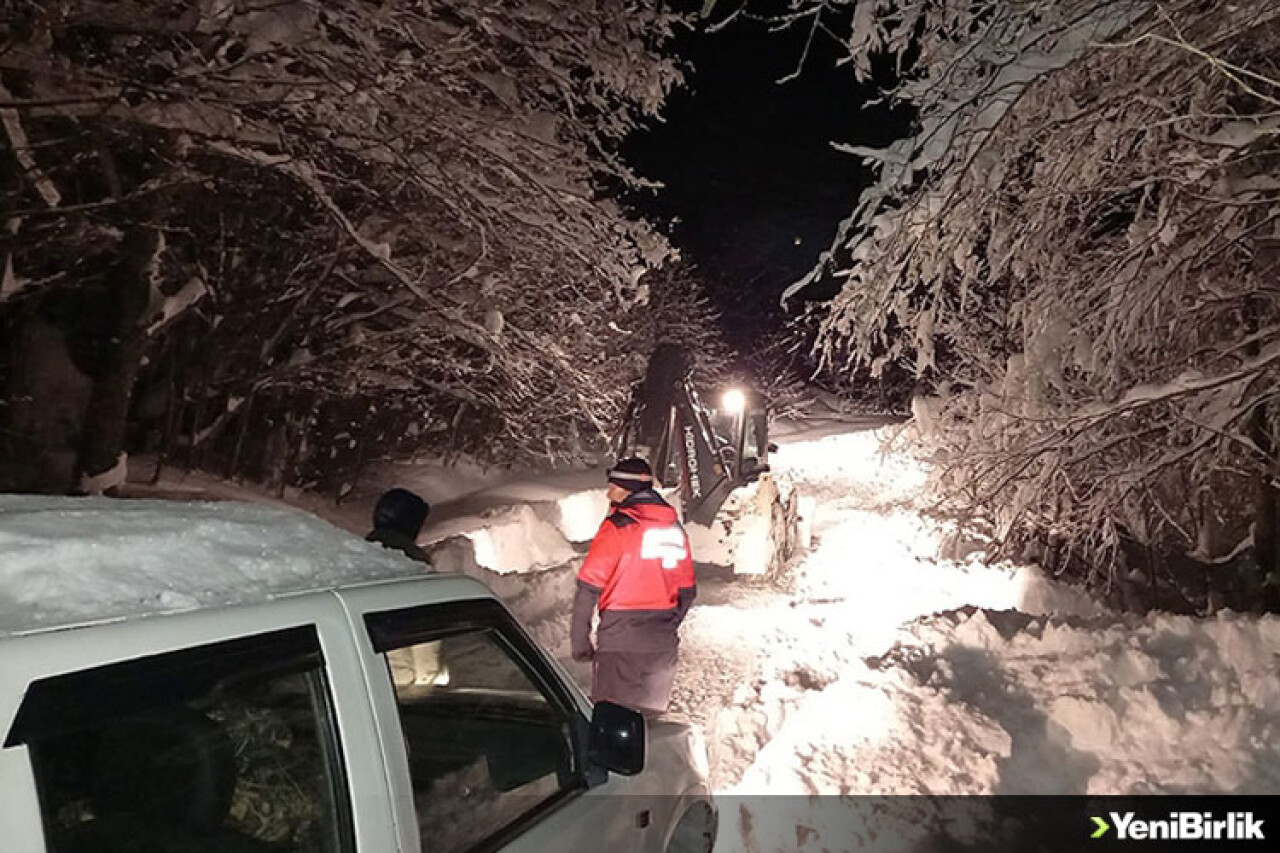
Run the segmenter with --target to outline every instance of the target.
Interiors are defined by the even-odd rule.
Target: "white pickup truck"
[[[0,496],[0,847],[7,853],[240,853],[420,853],[467,851],[709,851],[715,842],[716,815],[706,780],[703,744],[687,726],[606,703],[594,707],[556,661],[535,643],[485,585],[464,576],[423,574],[423,567],[300,513],[251,505]]]

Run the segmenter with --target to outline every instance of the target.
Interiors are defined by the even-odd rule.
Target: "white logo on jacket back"
[[[677,527],[652,528],[645,531],[642,537],[641,548],[641,558],[661,560],[662,569],[673,570],[688,556],[683,531]]]

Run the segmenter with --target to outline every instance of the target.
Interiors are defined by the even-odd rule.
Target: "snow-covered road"
[[[734,756],[717,761],[719,786],[739,792],[881,794],[1280,792],[1280,619],[1225,615],[1207,621],[1159,614],[1143,618],[1105,613],[1073,590],[1047,582],[1034,569],[982,564],[979,552],[963,556],[967,545],[918,512],[924,473],[904,456],[880,456],[878,434],[864,431],[785,447],[780,462],[816,500],[815,544],[772,605],[750,596],[745,606],[761,613],[757,631],[766,639],[757,677],[715,721],[713,739]],[[699,612],[689,630],[692,649],[716,644],[716,606]],[[751,742],[763,744],[747,765]]]
[[[813,721],[797,715],[865,658],[891,647],[898,629],[920,615],[970,604],[1006,608],[1018,601],[1018,579],[1012,571],[938,560],[940,530],[924,521],[914,506],[925,478],[922,470],[905,457],[881,455],[879,432],[865,431],[785,444],[774,465],[796,480],[798,489],[811,506],[812,546],[775,587],[758,587],[739,580],[707,584],[685,630],[683,678],[678,690],[679,705],[707,729],[717,790],[762,790],[754,781],[776,764],[776,745],[757,758],[767,744],[794,741],[797,727],[812,728]],[[817,783],[802,785],[798,791],[828,789]],[[841,713],[845,724],[857,708]]]
[[[807,795],[787,802],[795,820],[724,820],[718,850],[845,849],[848,822],[835,821],[834,838],[819,829],[837,808],[829,795],[986,794],[1280,793],[1280,619],[1228,615],[1202,620],[1168,615],[1128,616],[1104,612],[1074,590],[1046,581],[1034,568],[983,564],[979,542],[964,539],[920,514],[925,473],[905,456],[880,454],[882,433],[869,431],[790,443],[777,460],[814,504],[812,547],[778,588],[709,584],[685,631],[678,705],[706,729],[716,790],[734,795]]]

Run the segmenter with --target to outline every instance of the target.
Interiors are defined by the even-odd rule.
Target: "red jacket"
[[[675,645],[675,632],[697,592],[689,540],[673,508],[651,489],[635,493],[614,508],[598,530],[578,574],[579,594],[571,632],[576,650],[585,651],[591,604],[597,605],[601,615],[598,637],[601,649],[655,649]],[[581,611],[586,608],[585,624]]]

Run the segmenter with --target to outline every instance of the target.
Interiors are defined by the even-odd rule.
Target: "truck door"
[[[643,798],[623,796],[631,780],[610,776],[601,784],[588,784],[591,773],[585,756],[586,721],[571,691],[502,606],[491,600],[474,600],[368,612],[364,620],[382,672],[370,671],[376,688],[393,699],[393,718],[385,719],[387,762],[407,767],[408,790],[396,800],[416,827],[422,853],[460,853],[473,850],[537,851],[548,850],[630,852],[646,848],[647,830],[633,813],[647,811]]]

